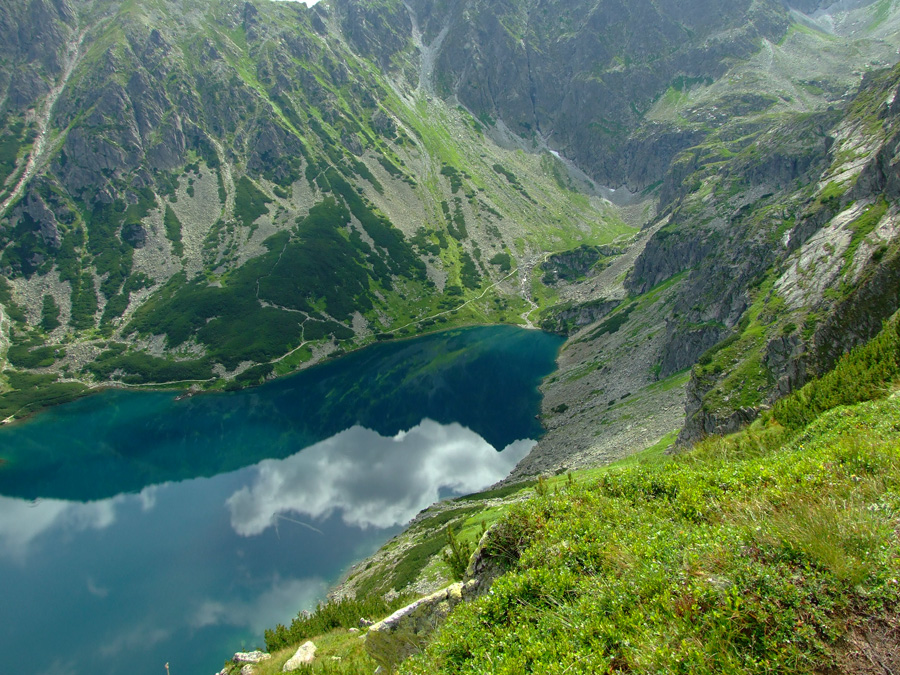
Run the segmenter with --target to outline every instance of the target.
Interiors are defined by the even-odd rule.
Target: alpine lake
[[[0,647],[4,654],[4,671],[42,675],[161,675],[167,662],[173,675],[213,675],[233,652],[263,646],[263,631],[314,607],[350,565],[375,551],[421,510],[440,499],[482,490],[507,475],[541,435],[539,381],[552,370],[562,339],[539,331],[496,326],[459,329],[405,341],[378,344],[253,389],[183,398],[174,393],[110,390],[51,409],[0,430]]]

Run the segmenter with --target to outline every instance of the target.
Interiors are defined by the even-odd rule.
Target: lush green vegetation
[[[254,229],[254,222],[261,216],[270,212],[266,205],[272,202],[247,176],[243,176],[235,182],[235,218],[245,227]]]
[[[368,261],[372,264],[378,280],[387,288],[391,288],[390,279],[380,268],[387,267],[392,274],[420,280],[425,279],[425,265],[415,254],[401,232],[393,226],[387,217],[377,211],[362,199],[355,189],[332,167],[325,172],[325,181],[330,188],[343,197],[353,216],[359,220],[366,232],[373,240],[377,248],[383,249],[384,253],[374,256],[369,256]],[[361,241],[358,246],[364,246]],[[379,257],[382,264],[378,264]]]
[[[837,406],[848,405],[877,398],[889,392],[889,384],[900,376],[900,323],[896,316],[888,322],[880,333],[867,344],[842,357],[834,369],[822,377],[811,382],[794,394],[778,401],[769,415],[785,428],[794,431],[799,430],[812,422],[818,415]]]
[[[164,224],[166,236],[172,243],[173,253],[179,257],[183,255],[182,230],[182,225],[180,221],[171,206],[167,205],[164,216]]]
[[[413,580],[436,558],[461,569],[460,553],[477,540],[486,522],[493,522],[483,553],[508,570],[482,599],[457,607],[427,650],[401,666],[404,673],[547,673],[650,672],[717,673],[825,672],[853,657],[845,640],[851,631],[889,624],[900,608],[900,544],[895,535],[900,509],[900,399],[889,395],[900,374],[900,320],[894,317],[875,340],[844,357],[833,371],[781,401],[771,412],[737,435],[707,439],[689,452],[669,457],[661,452],[675,439],[672,432],[643,453],[608,466],[537,481],[532,498],[488,510],[485,500],[510,497],[527,486],[513,485],[459,499],[473,507],[440,511],[413,526],[416,543],[380,572],[386,581]],[[324,640],[363,615],[377,620],[389,612],[349,611],[345,620],[317,620],[286,640],[266,645],[279,647],[322,635]],[[374,580],[358,596],[360,603],[379,602],[386,585]],[[348,672],[321,664],[317,672]],[[320,608],[324,618],[342,610]]]
[[[26,318],[23,309],[13,300],[12,289],[6,279],[0,277],[0,302],[4,307],[7,314],[13,321],[20,322],[24,322]]]
[[[95,324],[95,317],[98,307],[98,300],[93,277],[88,271],[72,279],[72,306],[69,325],[75,329],[82,330],[93,328]]]
[[[127,233],[141,226],[141,222],[155,205],[155,197],[149,188],[140,189],[137,203],[128,205],[121,199],[107,205],[98,205],[86,215],[87,226],[87,251],[91,253],[98,277],[106,277],[101,281],[100,290],[106,298],[110,298],[120,290],[131,272],[133,263],[133,247],[127,240]]]
[[[848,656],[844,639],[850,631],[890,620],[900,605],[900,544],[894,534],[900,509],[900,402],[894,397],[826,410],[829,406],[885,395],[897,373],[897,331],[894,319],[876,340],[846,357],[832,373],[789,397],[771,416],[730,437],[709,439],[683,455],[626,463],[596,472],[590,480],[560,481],[531,500],[512,507],[489,537],[486,552],[510,570],[493,585],[490,595],[456,609],[429,649],[403,666],[406,673],[526,673],[670,672],[715,673],[824,672]]]
[[[380,618],[403,606],[409,602],[408,596],[399,596],[390,602],[384,601],[381,597],[372,596],[361,600],[346,598],[334,602],[320,603],[312,614],[301,613],[291,623],[289,628],[279,624],[274,630],[265,630],[266,649],[271,651],[298,644],[305,640],[328,632],[336,628],[349,628],[358,627],[360,618]]]
[[[507,272],[511,270],[512,266],[512,259],[508,252],[500,252],[491,257],[488,262],[493,265],[498,265],[501,272]]]
[[[70,401],[87,393],[88,389],[79,383],[65,382],[57,382],[57,375],[47,374],[34,374],[22,372],[8,371],[4,374],[12,390],[0,395],[0,420],[13,415],[20,416],[38,411],[39,409]]]
[[[60,313],[60,309],[54,297],[49,294],[44,294],[42,301],[42,309],[40,326],[46,332],[50,332],[61,325],[59,319]]]
[[[336,628],[326,633],[317,635],[314,642],[317,648],[315,661],[310,665],[302,665],[292,672],[298,675],[355,675],[373,673],[378,666],[368,655],[358,632],[344,628]],[[284,664],[296,652],[296,645],[272,652],[272,658],[254,666],[254,675],[281,675]],[[239,675],[242,665],[226,661],[225,670],[229,675]]]
[[[200,279],[188,283],[182,274],[177,275],[135,314],[129,329],[144,333],[166,333],[170,347],[179,346],[193,336],[208,348],[211,357],[232,369],[243,361],[264,362],[280,356],[305,340],[315,340],[331,335],[340,340],[352,338],[353,333],[347,326],[325,319],[317,313],[321,309],[340,320],[347,320],[354,311],[371,309],[370,283],[379,270],[389,282],[391,273],[361,237],[346,233],[351,214],[339,201],[329,197],[311,209],[309,215],[300,221],[293,235],[283,231],[264,242],[270,251],[247,262],[217,286]],[[259,300],[267,301],[271,306],[264,306]]]
[[[462,264],[460,272],[460,276],[463,286],[471,290],[478,288],[481,283],[481,276],[475,263],[469,253],[464,251],[460,255],[460,260]]]
[[[178,382],[188,380],[205,380],[212,379],[213,375],[210,363],[204,359],[176,361],[152,356],[141,352],[125,353],[125,345],[118,344],[103,353],[87,367],[100,380],[117,379],[125,383],[164,382]]]
[[[35,342],[31,341],[27,341],[21,343],[12,345],[9,349],[7,355],[9,362],[13,365],[19,368],[39,368],[52,366],[58,359],[65,356],[65,349],[60,347],[44,346],[35,346]]]

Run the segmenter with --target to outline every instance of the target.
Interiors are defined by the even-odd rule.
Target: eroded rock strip
[[[18,200],[28,183],[40,167],[45,157],[49,155],[48,148],[48,134],[51,116],[57,100],[65,88],[75,68],[83,56],[82,47],[87,31],[86,29],[78,33],[76,37],[68,43],[66,60],[62,75],[57,83],[49,92],[44,102],[43,110],[36,114],[37,133],[35,137],[31,151],[22,174],[8,198],[0,204],[0,217],[6,214],[9,207]]]

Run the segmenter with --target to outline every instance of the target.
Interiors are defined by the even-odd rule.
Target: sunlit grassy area
[[[614,466],[550,480],[535,498],[512,506],[491,534],[485,551],[508,565],[510,571],[495,583],[490,594],[455,611],[427,651],[403,665],[406,673],[594,673],[611,672],[772,673],[824,672],[850,659],[847,636],[867,625],[894,625],[900,598],[900,545],[896,534],[900,520],[900,398],[890,395],[900,356],[896,321],[890,322],[880,336],[842,361],[833,372],[796,393],[746,430],[726,438],[712,437],[684,454],[662,456],[661,446]]]
[[[821,673],[833,668],[855,672],[854,659],[876,660],[898,645],[889,642],[864,653],[850,648],[849,638],[872,626],[896,626],[900,600],[900,397],[892,393],[900,371],[900,340],[895,317],[875,340],[844,358],[833,371],[785,399],[745,430],[727,437],[710,437],[687,452],[669,454],[675,430],[642,452],[611,465],[550,477],[528,485],[511,486],[456,500],[468,506],[456,537],[471,544],[490,526],[484,552],[508,569],[485,597],[456,608],[428,648],[402,665],[403,673]],[[299,643],[311,637],[321,649],[312,673],[371,673],[375,666],[363,652],[359,635],[346,631],[365,611],[355,605],[331,605],[279,634],[287,651],[277,652],[268,669],[287,659]],[[437,536],[451,516],[437,514],[432,528]],[[367,613],[377,620],[391,609],[382,603]],[[270,649],[284,646],[267,634]]]

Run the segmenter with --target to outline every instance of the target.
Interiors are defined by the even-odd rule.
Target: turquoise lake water
[[[440,498],[477,491],[501,479],[530,450],[540,433],[538,383],[552,370],[561,339],[541,332],[498,326],[456,330],[407,341],[377,345],[255,389],[180,399],[169,393],[109,391],[46,411],[32,419],[0,431],[0,637],[8,671],[49,675],[157,674],[169,663],[172,675],[214,674],[233,651],[263,646],[262,630],[288,621],[302,609],[311,609],[349,565],[374,551],[417,513]]]

